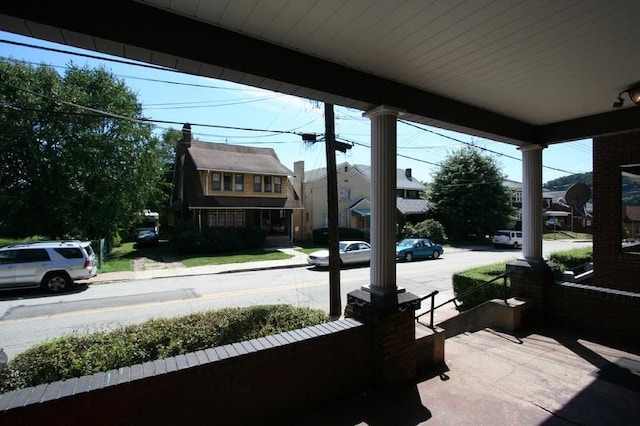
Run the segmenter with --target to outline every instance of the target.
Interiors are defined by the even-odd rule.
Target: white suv
[[[495,247],[506,246],[516,249],[522,247],[523,241],[523,236],[522,231],[506,230],[497,230],[493,236],[492,242]]]
[[[81,280],[91,278],[97,274],[97,266],[94,252],[89,242],[83,242],[75,240],[68,240],[64,241],[45,241],[17,244],[0,247],[0,290],[34,288],[40,287],[47,292],[60,292],[70,287],[75,280]]]

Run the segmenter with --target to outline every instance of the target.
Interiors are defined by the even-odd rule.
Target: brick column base
[[[373,354],[373,364],[372,381],[376,387],[382,388],[391,385],[416,382],[417,356],[415,336],[415,311],[419,309],[421,301],[419,297],[410,293],[401,292],[392,299],[386,297],[383,304],[371,293],[364,290],[357,290],[348,294],[347,304],[351,307],[354,317],[361,321],[373,324],[373,345],[371,349]]]
[[[511,296],[517,299],[526,301],[533,304],[532,309],[527,310],[528,314],[522,320],[522,325],[527,325],[534,322],[541,323],[545,322],[547,316],[546,311],[550,308],[549,287],[553,284],[554,278],[554,270],[558,268],[552,263],[548,263],[544,261],[530,261],[519,259],[506,264],[506,270],[510,274],[511,292]]]

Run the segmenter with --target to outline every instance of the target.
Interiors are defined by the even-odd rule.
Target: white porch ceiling
[[[382,0],[193,0],[95,1],[90,4],[61,1],[58,15],[39,11],[32,0],[0,5],[0,28],[7,31],[174,68],[184,72],[228,80],[364,110],[383,104],[406,110],[405,119],[521,145],[529,143],[551,143],[640,128],[640,109],[627,99],[622,109],[611,108],[619,92],[640,81],[640,56],[636,55],[640,38],[640,0],[517,1],[505,0]]]

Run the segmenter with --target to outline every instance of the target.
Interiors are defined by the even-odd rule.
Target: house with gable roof
[[[282,164],[274,150],[270,148],[258,148],[192,140],[190,124],[184,124],[182,138],[177,142],[176,155],[176,165],[171,207],[174,213],[173,224],[190,221],[200,229],[213,228],[244,228],[259,227],[265,230],[268,235],[278,235],[293,242],[292,211],[304,209],[292,183],[293,172]]]
[[[371,197],[371,167],[367,165],[352,164],[346,162],[336,165],[338,202],[338,226],[363,230],[366,234],[370,231]],[[296,224],[302,231],[304,240],[312,240],[313,230],[328,227],[327,187],[327,168],[322,168],[304,171],[304,162],[300,161],[294,165],[296,172],[296,180],[301,189],[304,210]],[[396,175],[396,184],[397,196],[396,201],[399,225],[405,222],[417,223],[425,219],[429,206],[427,201],[421,198],[421,192],[425,189],[425,185],[412,176],[412,169],[398,169]]]

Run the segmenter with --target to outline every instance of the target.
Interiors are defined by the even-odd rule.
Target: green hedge
[[[215,311],[200,312],[169,319],[153,319],[141,324],[122,327],[115,330],[84,335],[72,334],[36,345],[12,359],[0,373],[0,392],[4,392],[75,377],[87,375],[196,351],[297,329],[326,322],[326,313],[320,310],[282,305],[267,305],[244,308],[227,308]]]
[[[452,279],[453,283],[453,289],[456,296],[461,295],[467,291],[493,279],[498,276],[506,272],[506,264],[509,262],[504,262],[470,269],[453,275]],[[557,266],[555,279],[561,279],[563,271],[575,268],[593,260],[591,247],[579,248],[551,253],[548,260]],[[504,281],[500,279],[479,290],[468,295],[458,299],[462,304],[461,309],[469,309],[485,302],[496,298],[501,299],[504,297]],[[507,277],[507,295],[510,296],[510,279]]]
[[[572,269],[589,262],[593,262],[593,252],[591,247],[584,247],[582,248],[556,252],[550,254],[549,261],[552,262],[558,266],[560,273],[566,270]]]
[[[452,279],[453,289],[456,296],[462,295],[469,290],[489,281],[506,272],[506,263],[497,263],[480,267],[470,269],[453,275]],[[498,298],[503,300],[504,294],[504,279],[499,279],[494,282],[470,294],[458,299],[462,304],[461,308],[466,310],[492,299]],[[510,291],[510,281],[507,277],[507,296]]]
[[[201,231],[188,222],[176,228],[171,234],[169,241],[172,249],[179,253],[202,253],[206,254],[225,253],[235,252],[250,249],[262,248],[266,241],[266,231],[259,227],[237,228],[207,228]]]

